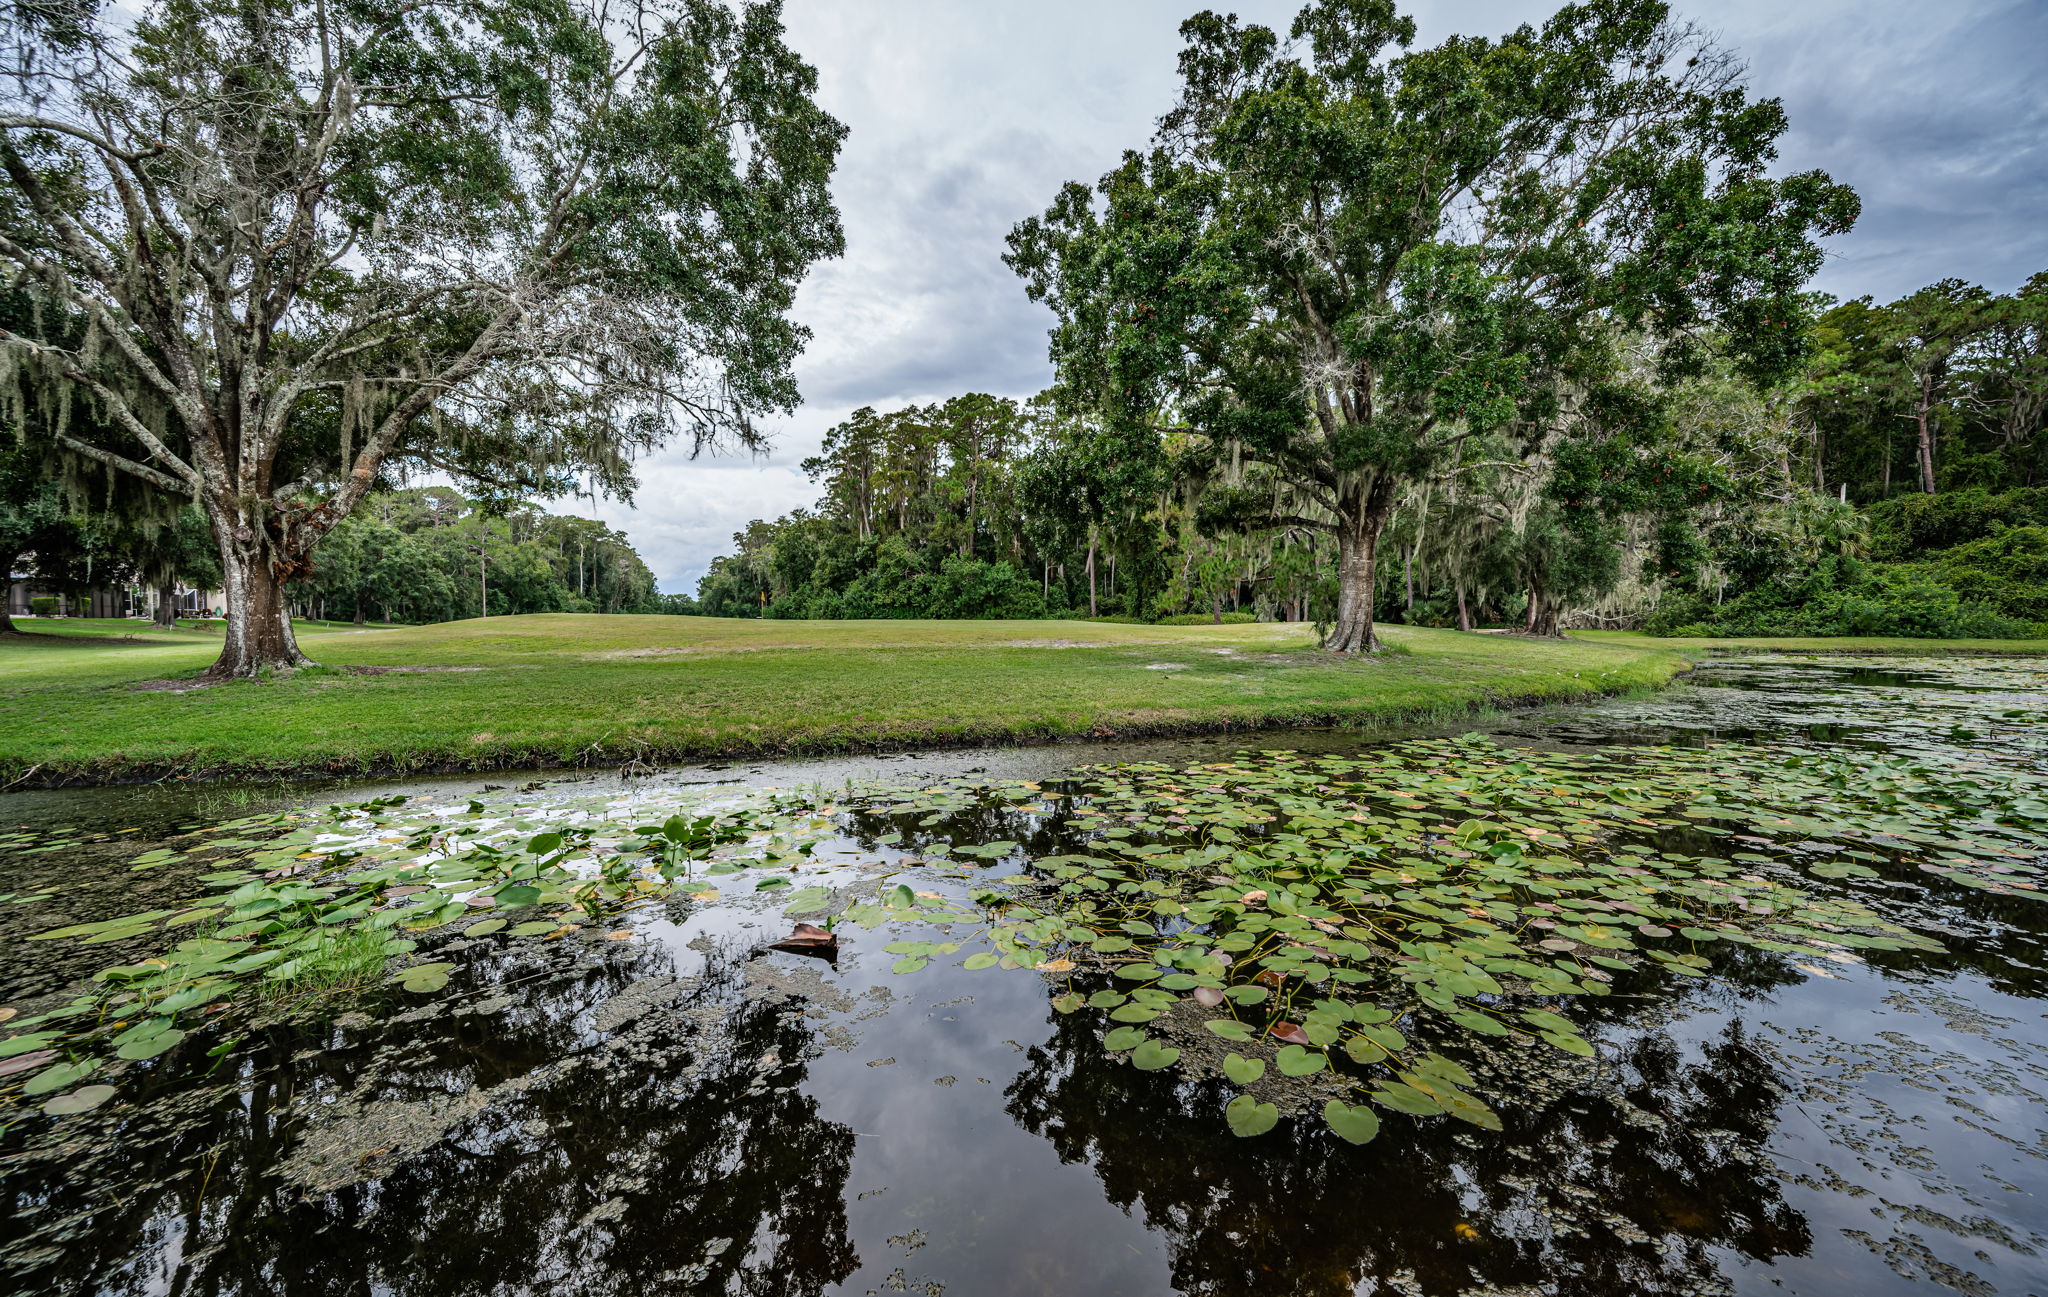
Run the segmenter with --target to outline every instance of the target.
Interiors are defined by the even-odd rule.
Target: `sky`
[[[1173,96],[1179,25],[1200,0],[786,0],[787,42],[820,71],[819,101],[850,128],[833,187],[847,233],[845,257],[817,266],[801,288],[794,313],[815,334],[797,369],[804,405],[765,422],[773,447],[763,455],[656,454],[641,462],[636,502],[586,501],[581,507],[626,532],[669,592],[694,592],[698,577],[746,523],[814,503],[818,491],[797,467],[833,425],[864,404],[885,410],[973,391],[1025,398],[1049,384],[1045,334],[1052,319],[1000,260],[1009,228],[1047,205],[1065,180],[1093,183],[1128,148],[1143,147]],[[1861,193],[1864,213],[1853,233],[1834,239],[1816,286],[1845,299],[1870,294],[1883,302],[1950,275],[2009,292],[2048,259],[2048,0],[1694,0],[1676,8],[1714,33],[1747,64],[1753,92],[1784,100],[1791,125],[1779,148],[1784,171],[1821,168]],[[1459,33],[1495,36],[1554,12],[1556,2],[1442,1],[1410,5],[1425,44]],[[1300,0],[1215,3],[1284,32]]]

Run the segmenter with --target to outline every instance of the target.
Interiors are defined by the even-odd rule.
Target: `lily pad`
[[[1239,1095],[1226,1105],[1225,1116],[1232,1133],[1240,1137],[1253,1137],[1271,1131],[1280,1119],[1277,1105],[1257,1101],[1251,1095]]]

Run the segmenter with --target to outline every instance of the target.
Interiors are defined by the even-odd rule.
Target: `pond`
[[[1329,1295],[2048,1293],[2048,904],[2048,661],[1715,661],[1656,697],[1488,718],[1478,734],[1333,732],[703,768],[634,779],[562,775],[320,789],[110,788],[0,796],[0,1030],[20,1042],[0,1062],[0,1292],[139,1294],[827,1293]],[[305,952],[362,930],[374,972],[325,988]],[[256,927],[284,913],[313,915],[287,950]]]

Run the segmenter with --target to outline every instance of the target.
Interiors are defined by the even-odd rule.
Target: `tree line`
[[[1780,382],[1759,385],[1718,355],[1678,381],[1656,382],[1634,410],[1608,410],[1605,434],[1470,437],[1454,464],[1405,484],[1390,505],[1372,599],[1388,621],[1470,629],[1484,622],[1547,634],[1561,623],[1702,633],[2035,636],[2048,619],[2048,520],[2041,433],[2048,420],[2048,272],[2004,296],[1947,280],[1892,303],[1804,301],[1805,360]],[[690,612],[771,617],[1105,617],[1145,620],[1333,620],[1339,608],[1338,551],[1326,527],[1270,519],[1284,473],[1250,456],[1223,462],[1209,440],[1176,429],[1120,428],[1067,418],[1054,391],[1022,403],[978,393],[890,412],[856,410],[803,466],[820,488],[817,506],[736,533],[734,551],[713,561]],[[1630,344],[1648,369],[1657,343],[1641,336]]]
[[[356,622],[416,623],[546,612],[648,613],[667,610],[653,575],[624,535],[591,519],[553,514],[528,504],[471,499],[448,487],[379,492],[322,540],[308,569],[290,587],[293,616]],[[138,517],[96,507],[91,498],[66,500],[57,483],[24,465],[21,454],[0,452],[0,560],[17,569],[25,562],[37,587],[80,598],[95,589],[141,587],[156,623],[169,626],[179,617],[178,589],[218,592],[221,570],[202,514],[190,505],[164,516]]]

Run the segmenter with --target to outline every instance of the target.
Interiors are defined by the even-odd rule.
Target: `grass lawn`
[[[1734,637],[1660,638],[1636,632],[1602,631],[1574,631],[1573,638],[1614,646],[1661,648],[1686,654],[1755,652],[1776,653],[1838,653],[1909,656],[2010,655],[2048,655],[2048,640],[1959,639],[1955,640],[1896,637],[1841,638],[1837,637],[1812,637],[1740,638]]]
[[[301,646],[323,666],[282,679],[175,691],[135,686],[195,676],[217,653],[218,627],[149,631],[134,622],[21,623],[35,634],[0,642],[0,785],[201,775],[476,769],[920,746],[1409,719],[1657,686],[1684,667],[1684,658],[1662,643],[1547,642],[1437,630],[1382,628],[1397,652],[1367,660],[1338,660],[1315,651],[1305,624],[1161,627],[1071,622],[789,621],[553,614],[370,631],[339,623],[301,628]]]

